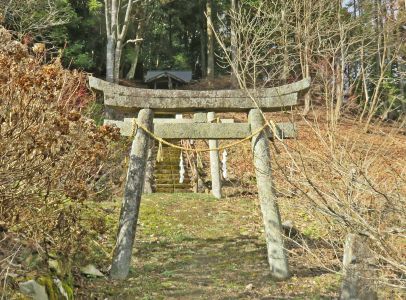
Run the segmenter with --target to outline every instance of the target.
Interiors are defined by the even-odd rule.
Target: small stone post
[[[344,276],[341,288],[340,300],[374,300],[378,299],[377,294],[373,287],[373,279],[376,275],[370,265],[374,261],[372,253],[368,246],[368,238],[355,234],[349,234],[346,238],[344,249],[343,264],[344,269],[343,270]]]
[[[137,223],[141,198],[145,176],[149,142],[150,138],[141,128],[138,128],[132,144],[130,159],[124,195],[120,216],[119,227],[117,237],[116,246],[114,250],[112,264],[110,274],[111,279],[116,279],[121,280],[126,278],[128,274],[131,262],[132,250],[135,237]],[[143,109],[139,112],[137,122],[150,130],[153,130],[153,111],[150,109]]]
[[[222,195],[221,190],[222,186],[220,168],[220,162],[219,151],[217,150],[211,150],[210,153],[210,165],[211,173],[212,189],[212,193],[215,198],[220,199],[221,199]],[[212,149],[218,148],[218,141],[216,140],[209,140],[209,148]],[[215,113],[213,112],[208,112],[207,115],[207,119],[209,123],[213,121],[215,118]]]
[[[192,164],[194,165],[191,167],[195,169],[196,178],[194,178],[194,187],[193,189],[195,193],[202,192],[205,190],[205,185],[201,177],[200,177],[198,164],[197,160],[198,158],[197,153],[194,158]],[[207,123],[207,113],[203,112],[196,112],[193,116],[193,118],[194,122],[199,123]]]
[[[272,276],[278,279],[285,279],[289,277],[288,262],[286,253],[284,249],[282,229],[279,210],[273,188],[272,174],[269,141],[265,131],[262,131],[252,138],[252,148],[254,159],[254,163],[259,197],[265,230],[268,256],[268,263],[269,261]],[[249,113],[249,122],[251,125],[251,131],[255,131],[264,126],[265,122],[259,109],[252,109]]]
[[[193,117],[194,122],[198,123],[202,123],[207,122],[207,117],[206,113],[202,112],[198,112],[194,114]]]

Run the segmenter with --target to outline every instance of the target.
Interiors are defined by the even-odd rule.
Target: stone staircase
[[[180,175],[179,173],[180,169],[180,157],[181,151],[177,149],[164,145],[162,145],[163,155],[163,161],[155,163],[154,178],[155,176],[155,191],[159,193],[187,193],[192,192],[192,188],[190,180],[189,172],[187,172],[187,167],[185,167],[186,171],[184,175],[184,179],[183,183],[179,183]],[[157,145],[154,149],[154,156],[156,157],[158,149]]]

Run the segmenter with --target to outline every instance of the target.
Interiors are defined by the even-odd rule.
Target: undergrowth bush
[[[108,188],[109,182],[105,179],[101,188],[100,181],[110,167],[113,141],[118,139],[118,134],[114,129],[96,126],[92,120],[83,116],[80,112],[94,100],[86,85],[86,75],[75,71],[64,70],[58,60],[48,64],[43,63],[42,53],[35,56],[31,55],[26,47],[13,39],[8,31],[0,26],[0,219],[9,230],[22,233],[27,237],[36,239],[41,244],[67,255],[74,252],[83,233],[79,220],[83,201],[92,198],[96,198],[101,191]],[[98,190],[94,189],[99,182]]]
[[[306,121],[300,128],[301,139],[291,141],[281,154],[274,159],[276,176],[279,180],[278,185],[291,193],[290,197],[299,197],[306,203],[310,214],[324,224],[328,232],[324,238],[338,254],[336,259],[341,261],[344,240],[347,233],[354,233],[367,238],[374,257],[369,261],[376,271],[375,277],[368,280],[391,287],[405,287],[404,243],[405,239],[404,235],[406,207],[405,160],[405,138],[400,134],[398,127],[371,126],[372,133],[364,133],[362,124],[341,121],[334,130],[324,125],[319,121]],[[323,257],[317,253],[316,258]]]

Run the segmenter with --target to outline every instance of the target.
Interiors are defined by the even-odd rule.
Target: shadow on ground
[[[108,283],[109,287],[90,294],[95,299],[225,299],[330,299],[336,288],[335,284],[318,289],[309,289],[307,292],[296,288],[286,291],[285,285],[289,288],[292,284],[274,281],[271,277],[267,260],[265,243],[258,237],[237,236],[232,238],[228,237],[222,237],[213,239],[185,238],[179,242],[164,241],[146,242],[139,244],[136,251],[134,265],[131,269],[129,279],[122,283],[112,282]],[[292,275],[294,280],[318,277],[328,274],[326,269],[303,266],[293,266]]]

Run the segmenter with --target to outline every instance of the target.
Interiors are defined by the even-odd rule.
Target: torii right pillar
[[[289,277],[289,272],[287,256],[284,246],[283,239],[282,228],[279,210],[273,186],[270,150],[268,136],[264,130],[252,137],[252,146],[258,191],[265,230],[268,258],[272,276],[278,279],[285,279]],[[259,109],[252,109],[249,113],[249,122],[251,126],[251,131],[254,132],[264,126],[265,121],[261,112]]]

